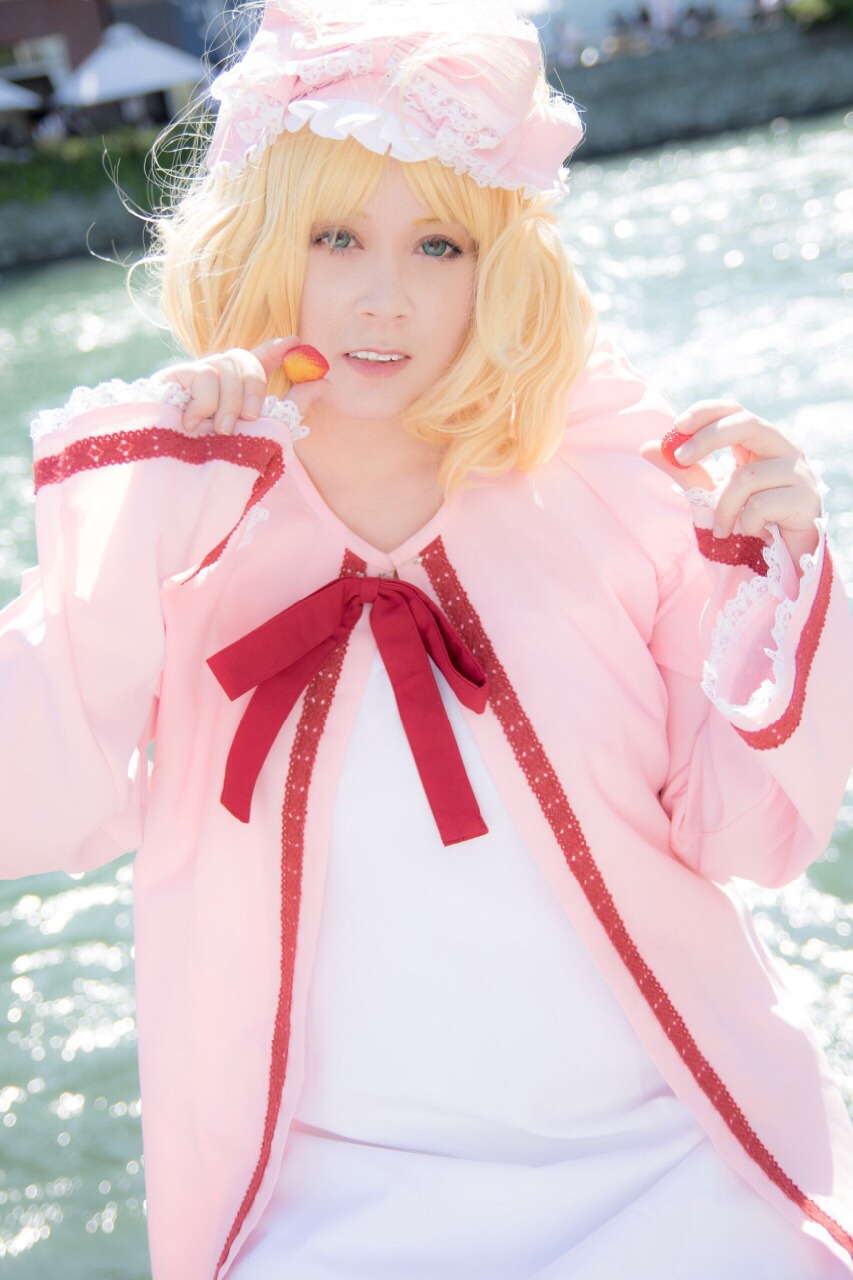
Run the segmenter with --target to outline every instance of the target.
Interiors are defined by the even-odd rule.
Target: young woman
[[[853,755],[849,654],[853,624],[826,540],[826,517],[808,460],[777,428],[736,404],[704,401],[678,422],[694,451],[685,468],[660,451],[675,418],[668,402],[597,329],[593,309],[561,246],[554,215],[566,158],[582,134],[574,107],[548,91],[534,28],[502,7],[437,3],[370,6],[362,20],[278,0],[245,56],[216,83],[221,108],[207,163],[160,226],[163,305],[191,360],[150,379],[81,390],[35,423],[39,561],[0,631],[4,874],[88,869],[138,847],[134,878],[139,1051],[153,1280],[400,1280],[595,1280],[616,1275],[694,1280],[828,1280],[853,1274],[853,1132],[810,1022],[756,934],[735,879],[776,886],[796,877],[828,844]],[[330,376],[291,387],[281,356],[307,343],[327,358]],[[717,478],[701,463],[726,447],[735,465]]]

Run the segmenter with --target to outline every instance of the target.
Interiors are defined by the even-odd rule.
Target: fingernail
[[[244,407],[244,417],[256,417],[260,414],[261,408],[261,401],[259,397],[255,396],[250,396],[246,401]]]
[[[713,526],[713,535],[715,538],[719,538],[723,537],[723,530],[722,525],[717,522],[715,522]]]
[[[231,432],[236,421],[235,415],[230,414],[223,417],[219,425],[218,431],[222,434],[226,434]]]
[[[678,447],[674,452],[675,458],[682,462],[688,462],[695,455],[695,447],[692,443],[688,442]]]
[[[689,411],[686,411],[674,418],[673,425],[679,428],[692,422],[693,418],[693,414]]]

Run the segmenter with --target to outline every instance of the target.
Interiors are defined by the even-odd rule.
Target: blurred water
[[[851,422],[853,243],[852,113],[835,115],[602,162],[573,166],[572,194],[564,215],[565,240],[594,292],[603,324],[682,409],[698,398],[729,396],[778,424],[803,445],[831,489],[827,499],[835,556],[849,590],[853,585],[853,494]],[[18,1280],[141,1280],[148,1275],[135,1036],[132,928],[132,856],[82,878],[54,875],[0,883],[0,1002],[8,1027],[0,1053],[0,1114],[4,1126],[0,1175],[0,1257]],[[74,385],[142,376],[174,359],[174,349],[129,304],[119,268],[86,258],[0,278],[0,371],[5,399],[0,431],[0,604],[16,595],[21,569],[34,561],[28,422],[39,409],[62,405]],[[853,965],[853,795],[849,791],[829,850],[798,882],[778,892],[747,886],[761,934],[773,952],[790,966],[853,1110],[853,1065],[849,1037]]]

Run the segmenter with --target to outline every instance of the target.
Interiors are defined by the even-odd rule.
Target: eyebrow
[[[444,220],[433,217],[422,217],[414,220],[412,226],[430,225],[435,224],[440,225]],[[350,215],[353,219],[360,219],[366,221],[372,221],[364,210],[357,210]]]

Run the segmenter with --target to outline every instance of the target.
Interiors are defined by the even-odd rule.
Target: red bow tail
[[[392,685],[405,732],[443,843],[449,846],[487,833],[429,660],[431,656],[460,701],[478,713],[484,711],[488,699],[486,674],[438,606],[421,589],[401,580],[345,575],[328,583],[207,660],[211,670],[232,700],[255,688],[234,737],[226,765],[221,802],[239,820],[248,823],[256,781],[275,740],[300,694],[357,623],[365,603],[372,603],[371,625]]]

